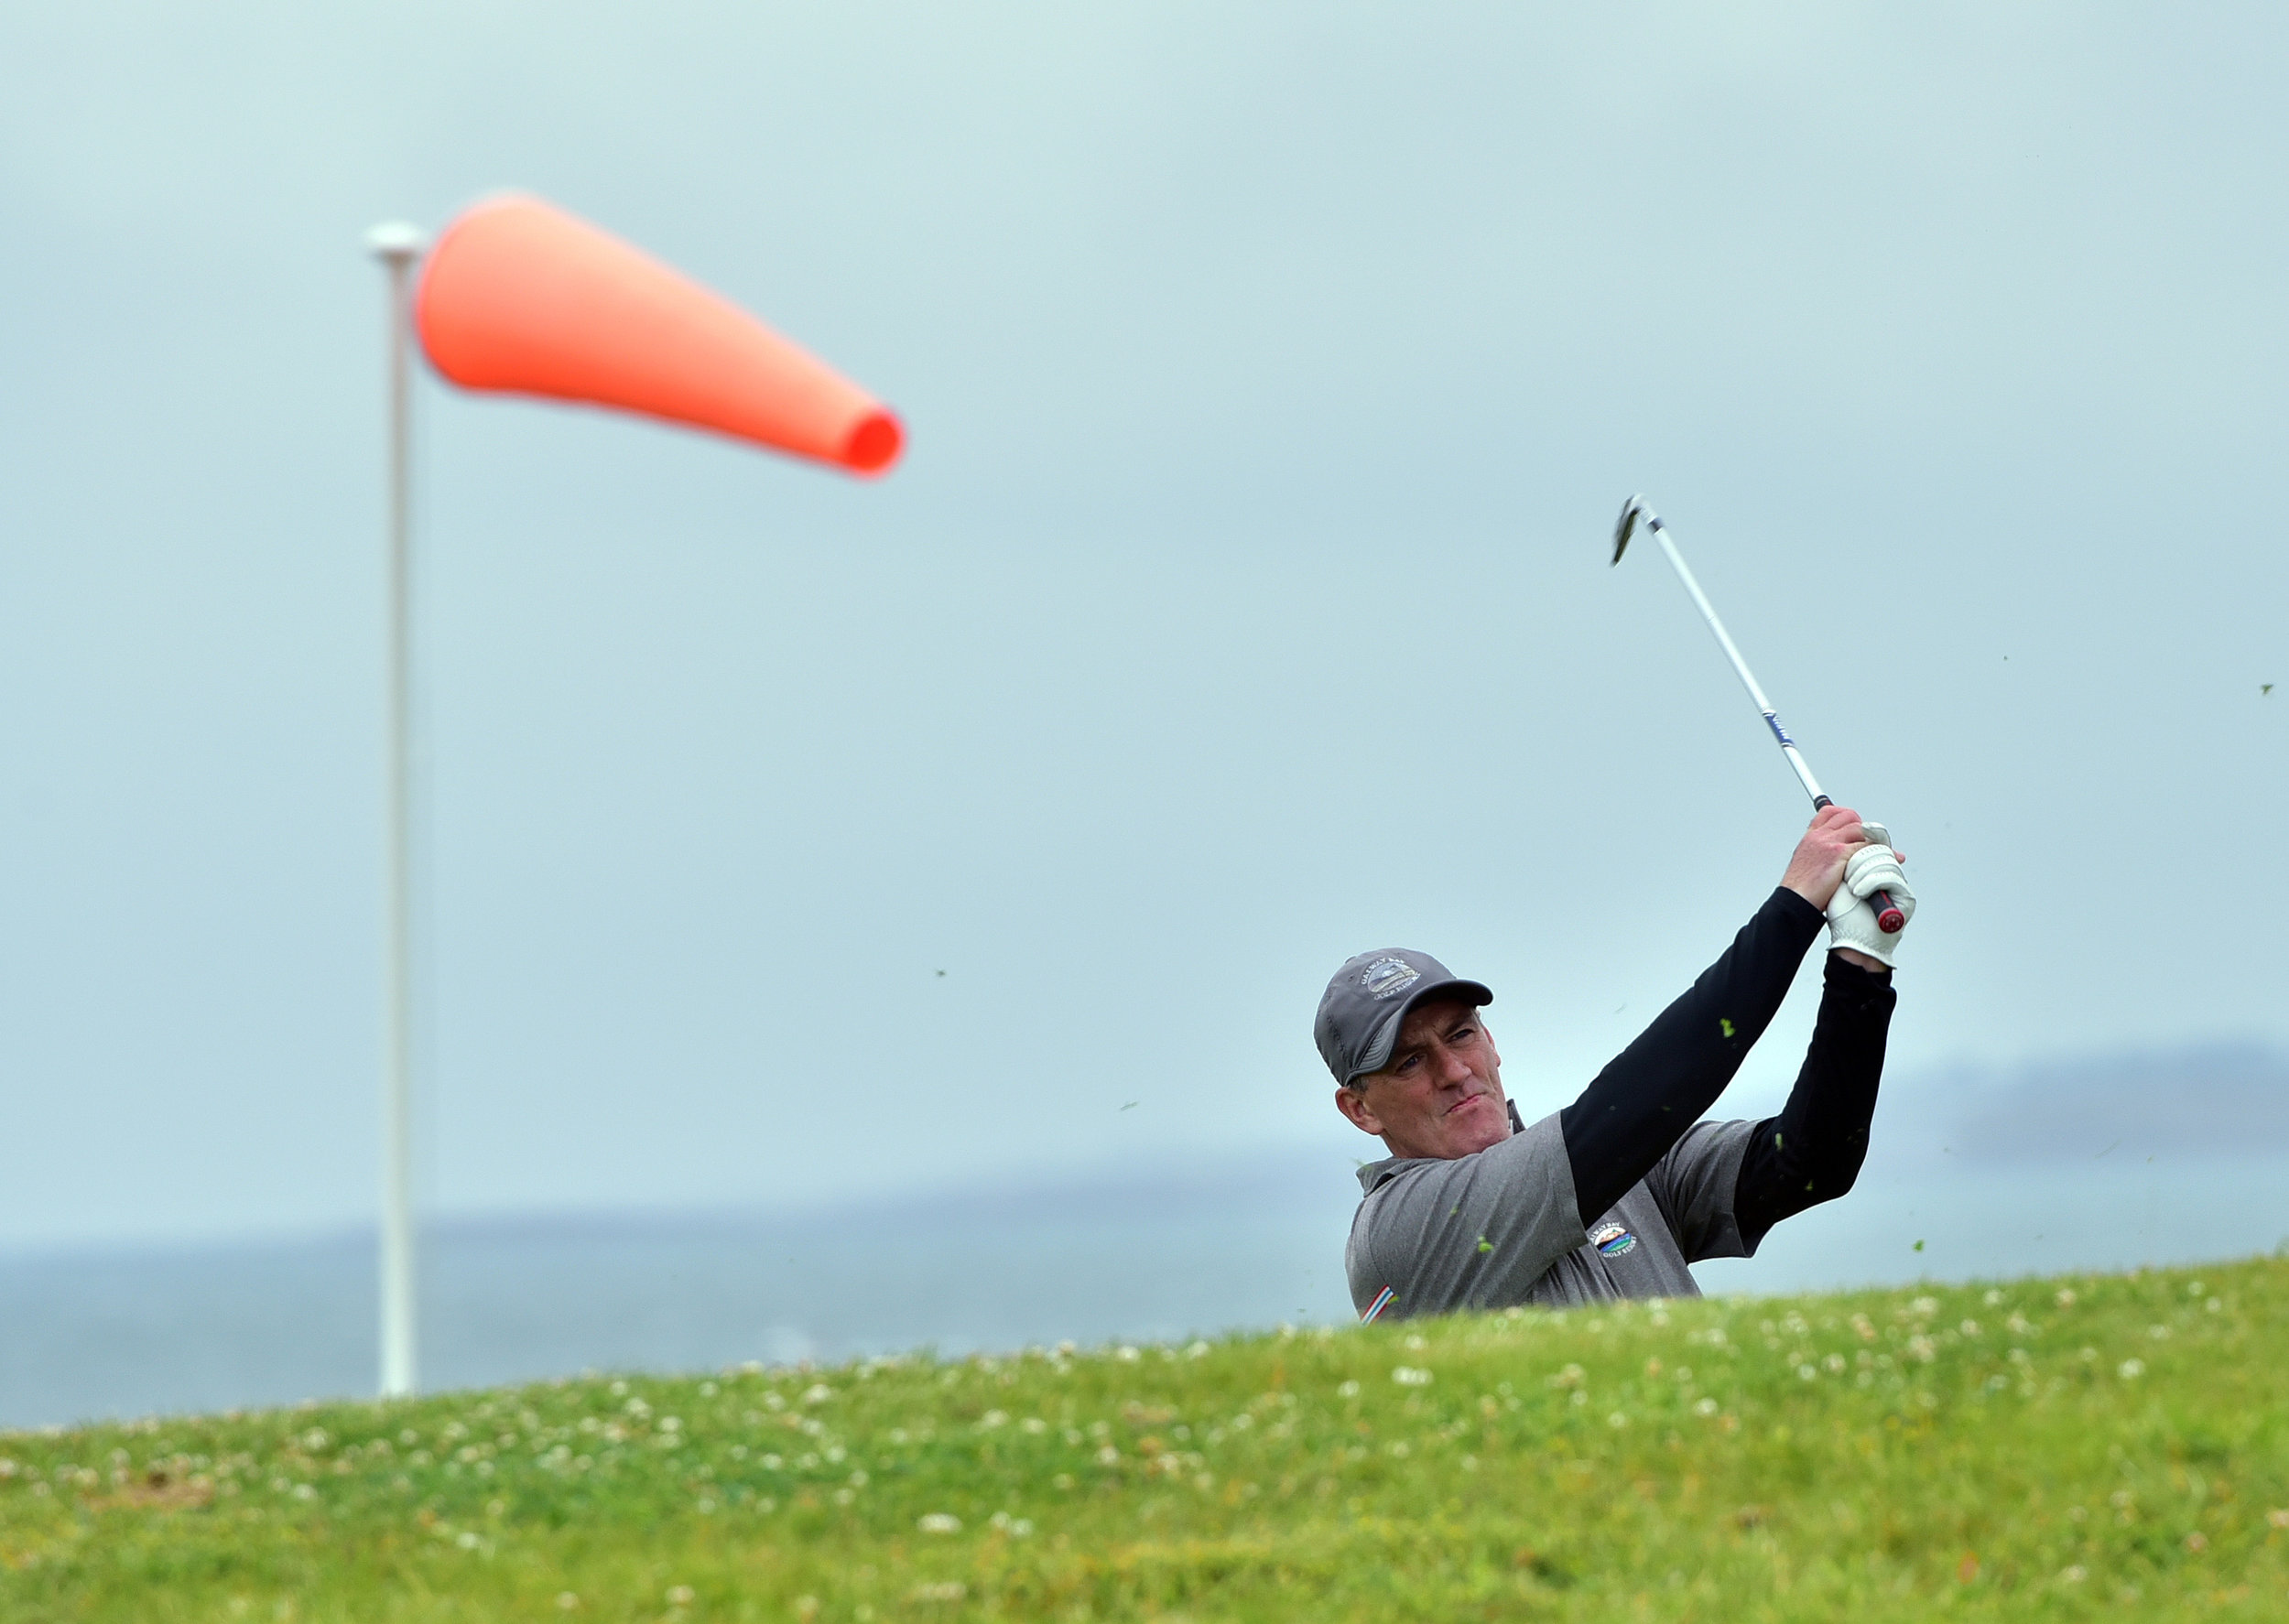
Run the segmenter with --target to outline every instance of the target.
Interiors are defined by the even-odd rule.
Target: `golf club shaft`
[[[1709,601],[1658,515],[1648,513],[1646,521],[1672,566],[1763,717],[1788,763],[1817,810],[1834,804],[1831,797],[1824,793]],[[1904,916],[1888,893],[1878,890],[1868,898],[1887,935],[1904,927]]]
[[[1790,735],[1779,721],[1775,712],[1657,514],[1647,521],[1677,576],[1696,605],[1779,745],[1786,760],[1817,808],[1832,804],[1818,785]]]

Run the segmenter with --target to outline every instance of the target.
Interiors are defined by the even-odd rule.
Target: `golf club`
[[[1663,522],[1640,495],[1633,495],[1625,503],[1615,526],[1611,564],[1618,565],[1640,520],[1658,540],[1668,559],[1774,737],[1789,764],[1817,810],[1834,804],[1819,785],[1682,557]],[[1887,892],[1878,891],[1867,898],[1876,912],[1879,927],[1888,935],[1901,931],[1906,920]],[[1863,826],[1870,838],[1889,845],[1888,833],[1878,826]]]

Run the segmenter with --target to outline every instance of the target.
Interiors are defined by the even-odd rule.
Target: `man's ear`
[[[1336,1092],[1335,1100],[1339,1110],[1355,1127],[1372,1136],[1381,1137],[1383,1130],[1377,1115],[1369,1108],[1364,1091],[1349,1087],[1340,1087]]]

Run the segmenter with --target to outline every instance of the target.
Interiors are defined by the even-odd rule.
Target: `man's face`
[[[1387,1066],[1336,1091],[1339,1110],[1361,1131],[1383,1138],[1394,1156],[1452,1159],[1474,1153],[1510,1137],[1511,1128],[1500,1075],[1500,1056],[1474,1006],[1460,1001],[1426,1001],[1406,1015]]]

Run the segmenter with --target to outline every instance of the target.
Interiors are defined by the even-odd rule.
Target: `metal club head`
[[[1641,495],[1633,495],[1626,501],[1615,525],[1611,564],[1618,565],[1642,516],[1649,525],[1657,524],[1657,518]]]

